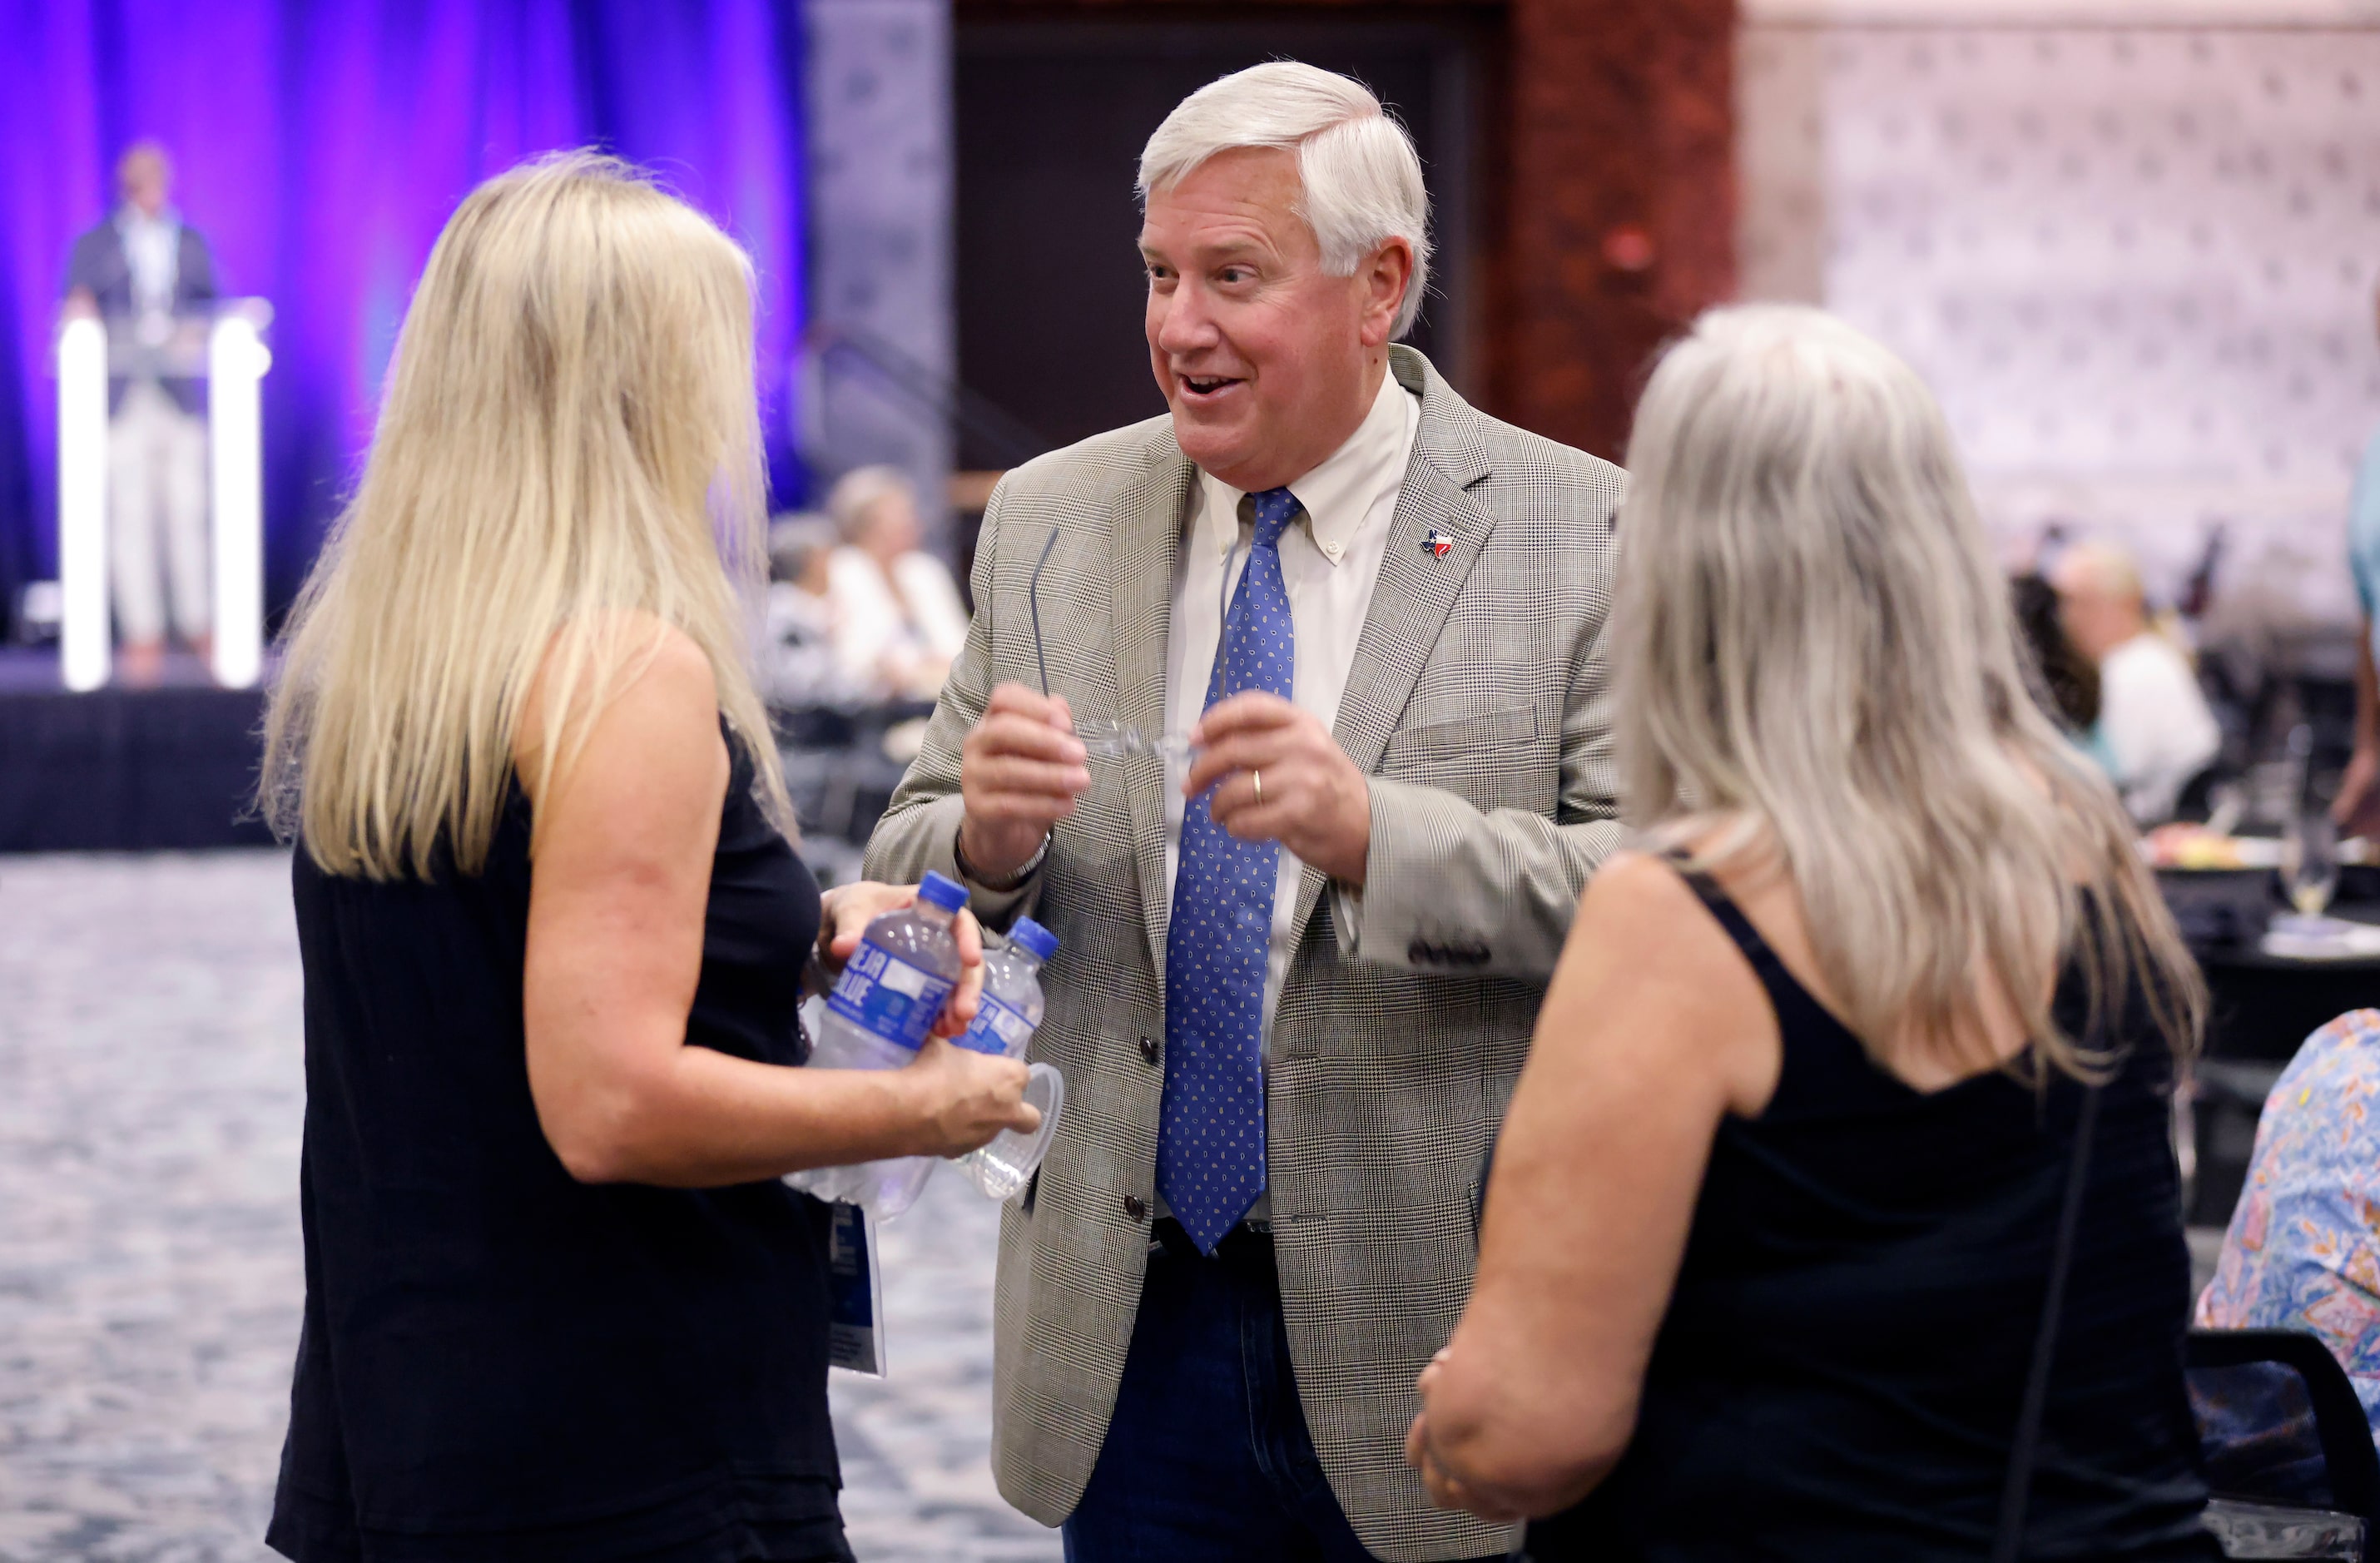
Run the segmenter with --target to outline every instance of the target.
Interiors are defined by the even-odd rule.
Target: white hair
[[[886,464],[858,467],[844,475],[832,487],[826,501],[826,512],[845,542],[856,545],[863,539],[877,506],[889,498],[901,497],[914,502],[917,491],[903,470]]]
[[[2053,585],[2062,592],[2080,592],[2106,597],[2142,606],[2145,601],[2145,589],[2137,562],[2130,551],[2119,544],[2096,539],[2072,545],[2060,554],[2052,572]]]
[[[1630,447],[1613,643],[1627,812],[1662,842],[1683,842],[1722,821],[1734,827],[1702,851],[1703,866],[1758,857],[1781,866],[1800,893],[1818,967],[1853,1031],[1875,1051],[1910,1024],[1923,1044],[1945,1042],[1980,1012],[1979,963],[1993,973],[2047,1063],[2087,1077],[2109,1061],[2099,1043],[2061,1034],[2049,1011],[2060,963],[2075,957],[2103,1015],[2137,991],[2177,1053],[2194,1047],[2204,1000],[2198,976],[2108,785],[2052,726],[2032,698],[2009,603],[1938,406],[1912,370],[1879,344],[1814,309],[1750,305],[1708,312],[1661,359],[1638,406]]]
[[[1391,334],[1400,339],[1411,330],[1426,290],[1429,260],[1428,199],[1417,153],[1406,131],[1359,80],[1300,63],[1276,60],[1222,77],[1184,98],[1151,135],[1139,162],[1137,187],[1141,199],[1177,181],[1216,154],[1239,148],[1275,148],[1295,151],[1302,191],[1298,211],[1317,236],[1326,274],[1350,277],[1367,256],[1390,238],[1402,238],[1412,249],[1413,268]]]

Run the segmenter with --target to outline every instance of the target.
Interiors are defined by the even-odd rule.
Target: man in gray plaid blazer
[[[1502,1553],[1511,1534],[1430,1506],[1400,1453],[1420,1372],[1457,1322],[1475,1266],[1482,1161],[1527,1049],[1538,1005],[1588,873],[1618,840],[1606,678],[1599,658],[1622,475],[1608,464],[1481,416],[1402,345],[1427,278],[1427,201],[1412,145],[1360,84],[1303,66],[1276,63],[1224,79],[1187,99],[1155,134],[1142,162],[1150,356],[1172,414],[1089,440],[1010,472],[988,507],[974,569],[975,622],[919,754],[868,846],[871,877],[911,881],[929,868],[963,878],[993,927],[1028,910],[1061,937],[1033,1054],[1064,1072],[1067,1105],[1038,1180],[1003,1217],[998,1293],[995,1472],[1010,1502],[1065,1532],[1068,1558],[1452,1559]]]

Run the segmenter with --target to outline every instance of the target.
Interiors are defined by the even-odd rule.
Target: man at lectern
[[[126,150],[115,169],[121,202],[115,213],[75,241],[67,285],[67,309],[102,316],[110,336],[109,544],[115,608],[123,646],[122,675],[129,685],[153,685],[162,668],[169,600],[173,630],[203,659],[210,650],[205,384],[190,373],[204,353],[204,334],[187,316],[217,296],[212,260],[205,240],[168,204],[171,169],[162,146],[143,140]]]

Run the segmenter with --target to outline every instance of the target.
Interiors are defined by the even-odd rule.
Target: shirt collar
[[[1332,566],[1341,563],[1363,521],[1384,493],[1401,485],[1416,420],[1405,405],[1411,397],[1389,369],[1365,418],[1346,442],[1316,467],[1288,486],[1305,511],[1305,524],[1318,551]],[[1202,471],[1205,523],[1218,553],[1239,540],[1238,506],[1244,492]]]

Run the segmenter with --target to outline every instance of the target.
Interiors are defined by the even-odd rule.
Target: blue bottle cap
[[[1059,948],[1060,940],[1051,931],[1026,916],[1015,920],[1008,933],[1012,944],[1022,948],[1038,960],[1046,962]]]
[[[923,878],[918,892],[919,900],[954,913],[966,905],[969,898],[968,892],[963,885],[936,872],[929,871]]]

